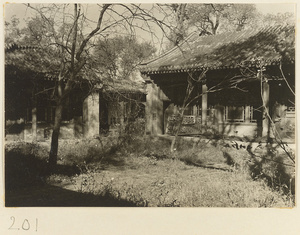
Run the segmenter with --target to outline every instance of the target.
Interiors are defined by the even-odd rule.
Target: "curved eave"
[[[184,66],[177,65],[169,66],[153,67],[143,68],[140,70],[142,74],[159,74],[172,73],[193,72],[207,70],[205,69],[212,70],[235,69],[241,67],[240,64],[235,63],[237,64],[225,65],[212,65],[208,66],[196,64],[190,65],[182,65]],[[263,66],[270,66],[279,65],[281,60],[282,59],[276,59],[272,60],[267,60],[263,61]],[[247,63],[246,67],[258,67],[257,62],[253,61],[247,61]],[[288,61],[284,61],[284,64],[289,63],[289,64],[293,64],[295,63],[294,59],[292,59]]]
[[[8,53],[13,52],[17,50],[31,50],[35,51],[41,48],[38,48],[40,47],[25,45],[20,45],[13,43],[11,44],[7,44],[3,47],[5,47],[5,53]]]

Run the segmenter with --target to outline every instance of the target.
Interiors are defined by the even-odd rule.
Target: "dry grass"
[[[108,138],[104,138],[100,140],[66,141],[60,143],[60,153],[59,170],[51,174],[43,174],[44,165],[39,163],[47,158],[49,146],[16,144],[6,146],[6,173],[6,182],[12,182],[17,181],[15,174],[19,169],[24,168],[24,164],[19,164],[29,155],[31,160],[26,162],[26,172],[19,171],[25,173],[29,172],[31,181],[26,183],[31,185],[35,178],[40,178],[43,183],[70,191],[86,194],[98,195],[104,198],[112,198],[117,201],[127,202],[131,205],[158,207],[178,206],[183,207],[294,207],[293,196],[289,193],[283,193],[282,187],[272,187],[269,180],[273,178],[273,186],[281,183],[274,180],[278,178],[278,169],[265,161],[254,161],[246,150],[238,150],[221,146],[216,146],[199,143],[186,143],[182,142],[177,151],[172,155],[169,151],[170,141],[150,137],[143,139],[134,139],[130,143]],[[209,169],[205,166],[211,166],[224,170]],[[18,153],[16,159],[12,158],[14,152]],[[261,167],[256,175],[255,167]],[[292,178],[285,170],[287,179]],[[37,165],[33,158],[39,158]],[[14,165],[17,159],[19,163]],[[34,166],[34,171],[30,170]],[[23,177],[18,175],[18,179]],[[14,190],[14,186],[9,188]]]
[[[116,198],[136,203],[139,206],[165,207],[170,206],[193,207],[288,207],[293,206],[286,197],[277,192],[271,190],[264,181],[254,181],[248,176],[239,172],[228,172],[217,170],[206,169],[193,166],[189,166],[178,160],[164,159],[166,160],[156,160],[155,158],[141,157],[129,157],[120,171],[117,166],[107,167],[101,171],[93,171],[77,176],[72,179],[72,183],[67,186],[68,189],[82,190],[82,192],[91,192],[102,195],[109,194]]]

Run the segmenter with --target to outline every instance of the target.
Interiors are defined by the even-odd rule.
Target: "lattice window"
[[[201,116],[197,116],[196,118],[196,122],[197,124],[201,124],[202,122],[202,117]]]
[[[196,117],[194,116],[184,116],[183,119],[182,124],[185,125],[195,124],[196,122]]]
[[[225,120],[227,121],[240,122],[244,122],[245,118],[245,107],[243,106],[226,106],[225,111]]]
[[[289,106],[291,107],[287,107],[286,113],[286,117],[289,118],[295,118],[295,106]]]

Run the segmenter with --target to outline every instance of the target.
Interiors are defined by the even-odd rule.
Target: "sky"
[[[279,13],[291,12],[291,13],[295,12],[295,4],[289,3],[291,4],[286,4],[288,3],[283,4],[277,3],[278,4],[270,3],[272,4],[268,3],[270,4],[256,4],[257,10],[265,14],[270,13],[274,14]]]
[[[273,14],[289,12],[294,13],[295,11],[295,3],[257,3],[256,6],[257,10],[264,14],[270,13]],[[30,15],[30,10],[27,9],[27,7],[20,3],[7,3],[5,4],[4,5],[4,17],[7,21],[8,20],[14,15],[15,15],[22,20],[21,21]],[[98,7],[93,7],[93,5],[92,4],[89,8],[89,9],[93,14],[98,13],[97,8]]]
[[[270,13],[277,14],[275,13],[294,12],[295,10],[295,4],[293,3],[257,3],[256,6],[258,10],[259,11],[266,14],[266,13]],[[9,3],[5,4],[5,11],[4,9],[5,18],[7,19],[11,18],[12,15],[17,15],[21,17],[25,17],[27,12],[26,11],[26,7],[22,4],[18,3],[16,4],[12,3]]]
[[[7,3],[9,4],[5,4],[4,10],[4,14],[5,20],[10,20],[13,15],[16,15],[20,20],[20,25],[21,27],[25,26],[25,19],[31,15],[31,9],[29,9],[24,5],[19,3],[15,4],[11,3]],[[275,14],[279,13],[290,12],[295,13],[295,4],[291,3],[290,4],[284,3],[286,4],[278,3],[266,3],[264,4],[256,4],[257,10],[264,14],[270,13]],[[166,39],[162,41],[162,33],[159,29],[154,27],[153,31],[154,31],[158,38],[153,38],[151,40],[155,47],[162,48],[160,45],[167,41]],[[86,8],[88,12],[88,17],[96,21],[99,13],[98,7],[94,5],[90,5]],[[145,41],[150,40],[149,35],[141,30],[137,29],[137,35],[140,41]],[[159,53],[160,48],[157,52]]]

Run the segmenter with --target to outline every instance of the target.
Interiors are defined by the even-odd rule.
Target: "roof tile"
[[[279,26],[277,27],[261,28],[246,30],[238,32],[232,32],[215,35],[199,36],[196,32],[193,33],[177,46],[168,51],[164,54],[147,62],[142,66],[141,71],[150,73],[154,71],[161,71],[185,68],[184,69],[198,68],[202,69],[204,67],[212,69],[227,67],[232,68],[237,66],[235,65],[246,61],[255,60],[259,57],[271,64],[275,61],[280,61],[283,54],[277,49],[280,47],[286,50],[285,54],[289,55],[289,60],[293,61],[295,57],[294,44],[295,38],[294,27],[283,27]]]

